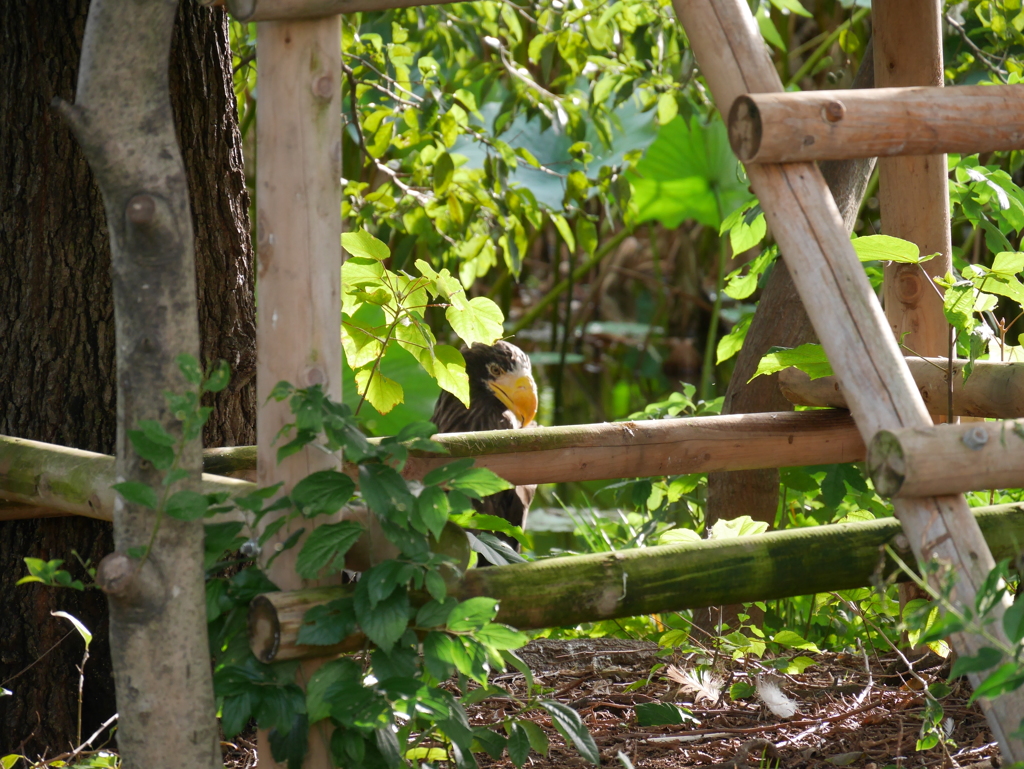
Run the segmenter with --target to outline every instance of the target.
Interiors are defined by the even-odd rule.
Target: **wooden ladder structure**
[[[752,183],[804,303],[831,362],[864,443],[876,449],[872,471],[893,482],[895,510],[915,555],[922,561],[936,559],[956,573],[956,599],[969,605],[995,563],[963,496],[939,485],[932,454],[938,440],[928,413],[892,333],[909,325],[917,354],[944,355],[949,336],[928,280],[917,267],[887,272],[887,319],[858,262],[831,196],[813,161],[839,151],[884,155],[910,151],[933,153],[919,158],[899,158],[882,168],[882,199],[886,230],[946,256],[931,268],[946,272],[950,249],[944,152],[1024,147],[1013,120],[991,119],[983,132],[945,132],[936,124],[937,139],[913,145],[921,122],[902,120],[902,132],[881,138],[857,121],[859,101],[833,94],[781,94],[782,86],[745,0],[674,0],[675,9],[718,106],[726,114]],[[283,379],[302,387],[320,384],[332,398],[340,399],[341,113],[340,13],[433,4],[431,0],[227,0],[239,20],[256,21],[260,68],[257,132],[260,156],[257,172],[258,323],[258,399],[264,404],[273,385]],[[940,0],[875,0],[877,71],[882,86],[941,85]],[[286,404],[270,401],[259,411],[257,475],[261,487],[283,482],[286,490],[311,472],[336,464],[339,460],[308,450],[277,464],[272,440],[290,419]],[[982,704],[1006,761],[1024,761],[1024,742],[1011,735],[1024,718],[1024,689]],[[945,104],[953,115],[968,97],[991,115],[1024,86],[960,90],[949,99],[934,92],[922,97],[930,104]],[[866,103],[869,112],[884,104],[892,115],[905,115],[915,89],[894,88]],[[268,575],[284,590],[302,588],[294,571],[295,548],[276,560]],[[314,728],[306,766],[331,767],[327,735]],[[944,434],[955,438],[947,454],[971,456],[961,438],[977,426],[950,426]],[[912,71],[906,83],[900,55],[924,62],[924,80]],[[963,634],[952,641],[960,654],[974,654],[980,640]],[[836,138],[847,125],[860,126],[861,140]],[[265,738],[261,738],[262,767],[274,766]],[[991,632],[1003,634],[1000,605]],[[798,126],[797,142],[786,138]],[[317,664],[305,662],[306,675]]]

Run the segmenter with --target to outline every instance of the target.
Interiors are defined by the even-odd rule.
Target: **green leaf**
[[[435,194],[439,197],[445,194],[452,181],[454,173],[454,164],[450,155],[446,152],[442,152],[434,162],[433,169],[433,189]]]
[[[50,615],[67,619],[76,628],[83,640],[87,652],[93,638],[92,634],[84,624],[79,619],[64,611],[52,611]]]
[[[320,515],[328,515],[336,513],[350,500],[355,489],[355,482],[346,475],[334,470],[324,470],[310,474],[295,485],[290,496],[293,504],[305,516],[310,518]]]
[[[748,681],[736,681],[730,688],[730,699],[736,701],[752,697],[756,692],[756,687]]]
[[[453,632],[462,632],[478,630],[490,622],[497,613],[497,601],[491,598],[483,597],[475,597],[460,603],[452,610],[448,618],[447,625],[448,629]]]
[[[358,392],[381,414],[386,414],[404,400],[404,391],[400,384],[382,375],[379,371],[369,368],[356,372],[355,378]]]
[[[1024,637],[1024,600],[1018,596],[1010,607],[1005,612],[1003,618],[1003,625],[1009,641],[1016,647]]]
[[[130,442],[140,457],[152,463],[156,469],[166,471],[172,467],[174,459],[174,452],[170,445],[166,444],[163,436],[157,441],[152,440],[145,430],[129,430],[128,435]],[[150,434],[157,435],[155,431],[151,430]],[[153,422],[157,427],[159,427],[158,423]]]
[[[763,533],[767,530],[768,526],[766,522],[753,520],[750,516],[744,515],[729,519],[719,519],[712,527],[709,539],[727,539],[736,537],[751,536]]]
[[[352,598],[343,598],[313,607],[306,612],[298,632],[297,643],[307,645],[330,645],[338,643],[354,632],[356,625]]]
[[[144,506],[152,510],[156,510],[158,503],[158,497],[156,491],[146,484],[140,482],[130,481],[115,484],[111,487],[118,492],[127,502]]]
[[[310,676],[306,691],[306,699],[307,711],[310,723],[315,723],[326,718],[330,715],[330,707],[328,699],[334,690],[348,686],[361,686],[362,671],[352,659],[344,658],[329,661],[317,668],[315,672]]]
[[[588,218],[582,215],[577,219],[576,226],[576,238],[581,249],[589,256],[593,256],[597,248],[598,242],[598,236],[595,224]]]
[[[209,506],[206,496],[197,492],[188,490],[184,490],[174,493],[167,501],[165,511],[168,516],[183,521],[194,521],[203,517],[206,513]]]
[[[925,262],[933,258],[936,254],[931,255],[921,258],[919,247],[914,243],[894,237],[885,235],[870,235],[853,239],[851,242],[858,257],[862,262],[879,261],[914,264]]]
[[[438,344],[433,347],[433,364],[431,373],[441,388],[453,394],[468,408],[470,400],[468,375],[466,373],[465,360],[461,352],[453,346]]]
[[[215,366],[210,371],[208,376],[202,385],[202,392],[219,392],[224,390],[228,385],[230,381],[231,372],[229,364],[223,360],[219,360]]]
[[[325,575],[341,571],[344,567],[344,555],[363,533],[363,526],[353,521],[342,521],[334,524],[322,524],[313,529],[304,543],[296,561],[296,572],[305,579],[315,579],[323,568],[329,567]]]
[[[1002,694],[1019,688],[1024,682],[1024,672],[1016,662],[1007,662],[999,667],[979,684],[969,699],[970,704],[981,698],[992,699]]]
[[[575,237],[564,216],[556,213],[551,215],[552,221],[565,242],[570,252],[575,252],[576,246]]]
[[[552,721],[567,742],[571,741],[577,748],[583,758],[594,764],[600,764],[600,755],[595,743],[577,711],[562,703],[551,700],[541,700],[538,704],[546,710],[552,716]]]
[[[476,632],[476,638],[481,642],[496,650],[516,650],[529,643],[529,637],[505,625],[494,623],[488,623]]]
[[[471,467],[458,475],[449,482],[449,487],[453,490],[460,491],[468,497],[477,499],[509,489],[514,488],[512,484],[502,478],[488,468],[478,467]]]
[[[716,350],[716,365],[728,360],[738,353],[741,349],[753,318],[753,314],[744,317],[732,328],[728,334],[719,340]]]
[[[410,613],[410,606],[406,590],[400,586],[387,598],[371,608],[366,592],[357,590],[355,597],[355,607],[357,620],[361,628],[368,638],[386,653],[390,651],[396,642],[403,634],[408,624]]]
[[[427,486],[440,486],[461,475],[469,469],[473,467],[475,459],[471,457],[456,460],[436,468],[428,472],[423,478],[422,482]]]
[[[447,495],[436,486],[426,486],[422,491],[416,502],[417,510],[427,529],[438,540],[449,518],[450,508]]]
[[[638,725],[642,727],[680,724],[693,721],[694,717],[675,704],[664,702],[650,702],[636,705],[634,709]]]
[[[800,16],[808,18],[812,18],[812,14],[803,7],[799,0],[771,0],[772,4],[781,10],[785,10]]]
[[[659,125],[665,125],[672,121],[678,114],[678,105],[674,93],[670,92],[665,92],[659,96],[657,104],[657,117]]]
[[[504,333],[503,325],[504,317],[498,305],[486,297],[476,297],[458,306],[453,305],[447,309],[445,315],[454,330],[467,346],[477,342],[492,346]]]
[[[507,721],[505,726],[508,734],[508,739],[507,748],[510,760],[519,769],[524,765],[529,753],[530,747],[529,737],[519,721]]]
[[[523,719],[518,722],[526,732],[532,749],[540,755],[547,756],[549,748],[549,742],[547,736],[538,725],[526,719]]]
[[[958,677],[972,673],[980,673],[996,666],[1003,660],[1003,654],[995,648],[989,647],[981,647],[976,655],[958,657],[954,663],[949,676],[951,681]]]
[[[775,634],[772,640],[776,643],[784,646],[820,653],[820,649],[812,642],[805,639],[798,634],[790,630],[784,630]]]
[[[359,470],[360,489],[364,499],[371,510],[383,517],[402,521],[406,520],[415,503],[415,498],[410,494],[406,482],[395,469],[385,465],[375,463],[360,465]]]
[[[390,256],[390,250],[387,245],[363,229],[352,232],[343,233],[341,237],[343,248],[352,256],[382,261]]]
[[[758,376],[772,374],[792,366],[798,368],[808,374],[812,380],[823,377],[832,375],[832,369],[821,345],[808,343],[795,348],[783,348],[773,347],[761,360],[755,373],[749,381]]]

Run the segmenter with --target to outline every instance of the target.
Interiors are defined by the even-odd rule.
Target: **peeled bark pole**
[[[867,465],[876,490],[883,496],[916,497],[939,494],[958,494],[967,491],[1024,487],[1024,420],[982,423],[937,425],[929,428],[914,428],[891,431],[881,431],[875,435],[869,447]]]
[[[440,435],[435,438],[449,451],[449,455],[428,457],[417,452],[407,460],[404,476],[419,479],[432,469],[462,457],[476,457],[478,466],[486,467],[515,485],[655,476],[858,461],[864,457],[864,445],[850,416],[839,412],[779,413],[718,416],[568,426],[531,430],[512,430]]]
[[[283,21],[322,18],[341,14],[392,9],[441,4],[450,0],[227,0],[227,5],[232,15],[240,21]]]
[[[522,629],[535,629],[724,604],[756,601],[871,586],[899,572],[894,562],[887,558],[882,547],[890,544],[906,563],[914,557],[898,520],[888,519],[771,532],[753,536],[548,559],[531,563],[469,570],[461,580],[449,586],[450,593],[462,600],[480,595],[500,599],[497,621]],[[250,646],[258,658],[265,662],[333,655],[362,648],[367,639],[358,631],[335,646],[300,646],[295,641],[304,616],[308,609],[351,594],[350,586],[262,594],[250,606]],[[975,509],[976,519],[997,558],[1015,557],[1024,535],[1024,505],[1005,505]]]
[[[267,401],[272,388],[283,379],[298,387],[321,386],[330,399],[341,400],[340,296],[341,244],[341,166],[340,19],[333,17],[318,20],[258,23],[257,42],[260,60],[259,99],[257,105],[257,255],[258,259],[257,394],[260,405],[257,420],[257,479],[262,488],[283,482],[283,494],[312,472],[341,466],[341,459],[309,447],[277,463],[275,441],[283,426],[294,421],[287,402]],[[268,567],[268,576],[281,587],[297,588],[305,585],[294,569],[300,547],[285,552]],[[329,738],[322,724],[312,728],[304,766],[314,769],[330,767]],[[282,766],[273,760],[266,730],[259,730],[258,742],[262,768]],[[266,543],[264,559],[301,524],[297,522],[284,527]],[[306,681],[315,668],[309,667],[299,673]]]
[[[817,168],[811,163],[749,165],[746,170],[806,308],[846,394],[861,435],[868,441],[878,430],[930,426],[931,421],[884,316],[843,228],[841,217]],[[716,103],[729,106],[740,94],[782,91],[782,85],[749,8],[743,0],[674,0],[674,6]],[[996,565],[963,496],[896,500],[894,507],[919,561],[939,560],[955,573],[958,599],[972,605],[978,588]],[[1007,761],[1024,760],[1024,742],[1010,736],[1024,717],[1024,691],[1017,691],[983,703],[989,723]],[[975,654],[986,642],[980,638],[961,633],[952,639],[961,654]],[[993,629],[1005,641],[1001,619],[1009,600],[995,607]]]
[[[880,88],[860,91],[844,90],[785,93],[747,94],[738,97],[729,111],[728,126],[730,145],[743,163],[776,163],[952,153],[973,153],[1024,148],[1024,85],[983,86]]]
[[[1024,364],[1014,362],[976,361],[970,377],[964,382],[963,368],[967,361],[954,360],[952,370],[954,416],[1006,419],[1024,417]],[[779,384],[782,394],[793,403],[801,405],[846,409],[849,405],[836,377],[823,377],[811,380],[805,372],[791,367],[779,373]],[[907,364],[929,412],[934,415],[946,415],[948,408],[947,358],[928,358],[906,357]]]
[[[129,13],[122,2],[92,0],[86,25],[75,105],[58,104],[82,146],[103,195],[111,243],[117,349],[118,427],[116,478],[159,486],[163,475],[136,454],[126,434],[144,419],[157,420],[173,433],[177,428],[163,397],[164,390],[180,391],[187,386],[174,359],[184,352],[200,358],[192,224],[185,171],[175,135],[168,85],[169,52],[178,3],[173,0],[158,0],[134,5]],[[118,743],[124,767],[218,767],[222,765],[208,650],[203,569],[203,529],[202,523],[163,519],[145,562],[128,555],[129,550],[148,546],[158,520],[152,511],[117,499],[114,504],[115,552],[101,561],[96,578],[110,604],[110,641],[119,714]],[[178,487],[198,489],[201,467],[199,440],[187,444],[179,465],[190,474]]]

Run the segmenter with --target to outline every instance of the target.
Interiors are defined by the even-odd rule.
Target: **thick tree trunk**
[[[84,0],[41,0],[35,3],[0,3],[0,182],[0,433],[113,454],[116,419],[109,241],[100,196],[76,141],[49,105],[55,96],[73,102],[88,2]],[[172,96],[189,179],[195,232],[203,357],[226,358],[237,371],[231,388],[220,396],[205,437],[207,445],[254,443],[255,403],[252,375],[254,311],[246,194],[230,73],[225,14],[183,3],[172,58]],[[77,734],[77,666],[81,661],[83,643],[67,622],[49,615],[59,609],[79,617],[95,634],[86,673],[82,733],[87,736],[115,711],[107,635],[106,599],[98,590],[81,593],[14,584],[25,573],[24,556],[73,561],[72,549],[95,563],[113,549],[109,524],[76,517],[0,522],[0,684],[14,695],[0,698],[0,755],[18,751],[31,755],[66,750]]]

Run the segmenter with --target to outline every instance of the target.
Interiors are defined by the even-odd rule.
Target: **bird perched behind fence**
[[[537,410],[537,387],[532,375],[530,360],[520,348],[499,340],[492,346],[476,343],[461,350],[466,362],[466,372],[469,380],[470,404],[469,409],[457,398],[446,390],[441,393],[431,419],[440,433],[479,431],[531,427]],[[517,526],[523,526],[536,489],[535,485],[506,490],[477,501],[475,505],[479,512],[498,516]],[[502,537],[512,545],[512,540]]]

